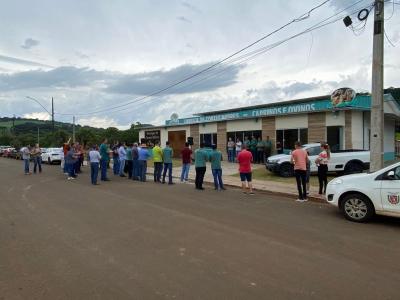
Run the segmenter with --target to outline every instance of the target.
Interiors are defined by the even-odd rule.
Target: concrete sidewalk
[[[253,188],[257,191],[269,192],[288,196],[292,198],[297,198],[298,195],[296,183],[295,179],[293,178],[292,184],[290,184],[274,181],[261,180],[253,179]],[[238,166],[236,163],[222,162],[223,176],[223,181],[226,186],[241,188],[241,182],[239,176],[231,176],[238,173]],[[325,202],[325,197],[318,194],[318,188],[311,185],[309,199],[314,201]],[[213,177],[211,171],[211,167],[209,163],[207,163],[207,171],[204,180],[205,183],[210,184],[214,184]],[[173,167],[173,177],[176,183],[180,183],[181,167]],[[195,168],[192,164],[189,174],[189,181],[194,181],[195,177]],[[147,175],[154,175],[154,169],[152,166],[148,166],[147,171]],[[265,165],[255,164],[252,165],[253,170],[262,168],[263,170]]]

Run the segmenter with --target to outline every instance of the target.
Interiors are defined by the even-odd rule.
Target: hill
[[[0,119],[0,145],[11,145],[17,147],[30,144],[31,145],[39,142],[41,146],[45,147],[60,146],[70,138],[72,138],[73,132],[73,124],[60,122],[55,122],[55,127],[53,132],[52,121],[47,121],[35,119],[15,118],[4,117]],[[105,137],[112,143],[118,141],[124,141],[129,143],[138,142],[138,129],[142,126],[149,126],[137,122],[131,125],[130,129],[126,130],[120,130],[114,127],[105,128],[96,128],[88,126],[75,125],[76,141],[84,145],[99,144]]]

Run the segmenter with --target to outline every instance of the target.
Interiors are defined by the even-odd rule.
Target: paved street
[[[45,166],[43,175],[24,176],[22,162],[0,158],[0,299],[267,299],[400,299],[400,221],[389,218],[379,218],[370,224],[358,224],[345,221],[337,211],[328,205],[315,203],[300,203],[267,193],[248,196],[235,189],[217,193],[210,187],[205,191],[196,191],[192,184],[177,184],[173,186],[133,182],[119,177],[98,186],[90,186],[88,169],[76,180],[69,183],[61,173],[59,166]]]

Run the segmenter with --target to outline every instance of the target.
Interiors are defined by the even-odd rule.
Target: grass
[[[40,124],[45,123],[45,121],[37,120],[17,120],[19,119],[15,120],[15,126],[27,123],[27,122]],[[13,122],[11,121],[0,121],[0,127],[12,128]]]
[[[173,167],[181,167],[182,165],[182,160],[180,159],[174,158],[172,159]],[[150,159],[147,161],[147,165],[150,167],[153,167],[154,163],[152,159]]]
[[[271,172],[263,168],[259,168],[257,169],[253,169],[252,174],[253,179],[257,180],[272,181],[293,184],[294,180],[295,180],[294,177],[285,178]],[[311,175],[310,180],[310,185],[313,186],[318,186],[319,184],[317,175]],[[328,181],[336,177],[332,176],[328,176]],[[240,175],[238,174],[233,174],[235,175],[230,175],[233,176],[237,177]]]

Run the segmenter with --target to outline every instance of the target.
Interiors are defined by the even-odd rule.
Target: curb
[[[258,192],[262,194],[270,194],[282,196],[286,196],[292,199],[296,199],[297,198],[297,194],[296,193],[292,193],[276,191],[266,190],[257,188],[253,188],[253,190]],[[308,196],[308,201],[309,201],[322,204],[327,204],[326,200],[323,198],[312,196]],[[241,189],[241,186],[236,185],[227,183],[224,183],[224,186],[231,187],[229,188]],[[211,186],[215,183],[214,182],[208,181],[204,181],[204,184]],[[180,176],[171,176],[175,179],[179,179],[180,181]],[[187,180],[192,183],[195,181],[192,179]],[[147,173],[147,175],[153,175],[153,173]]]

